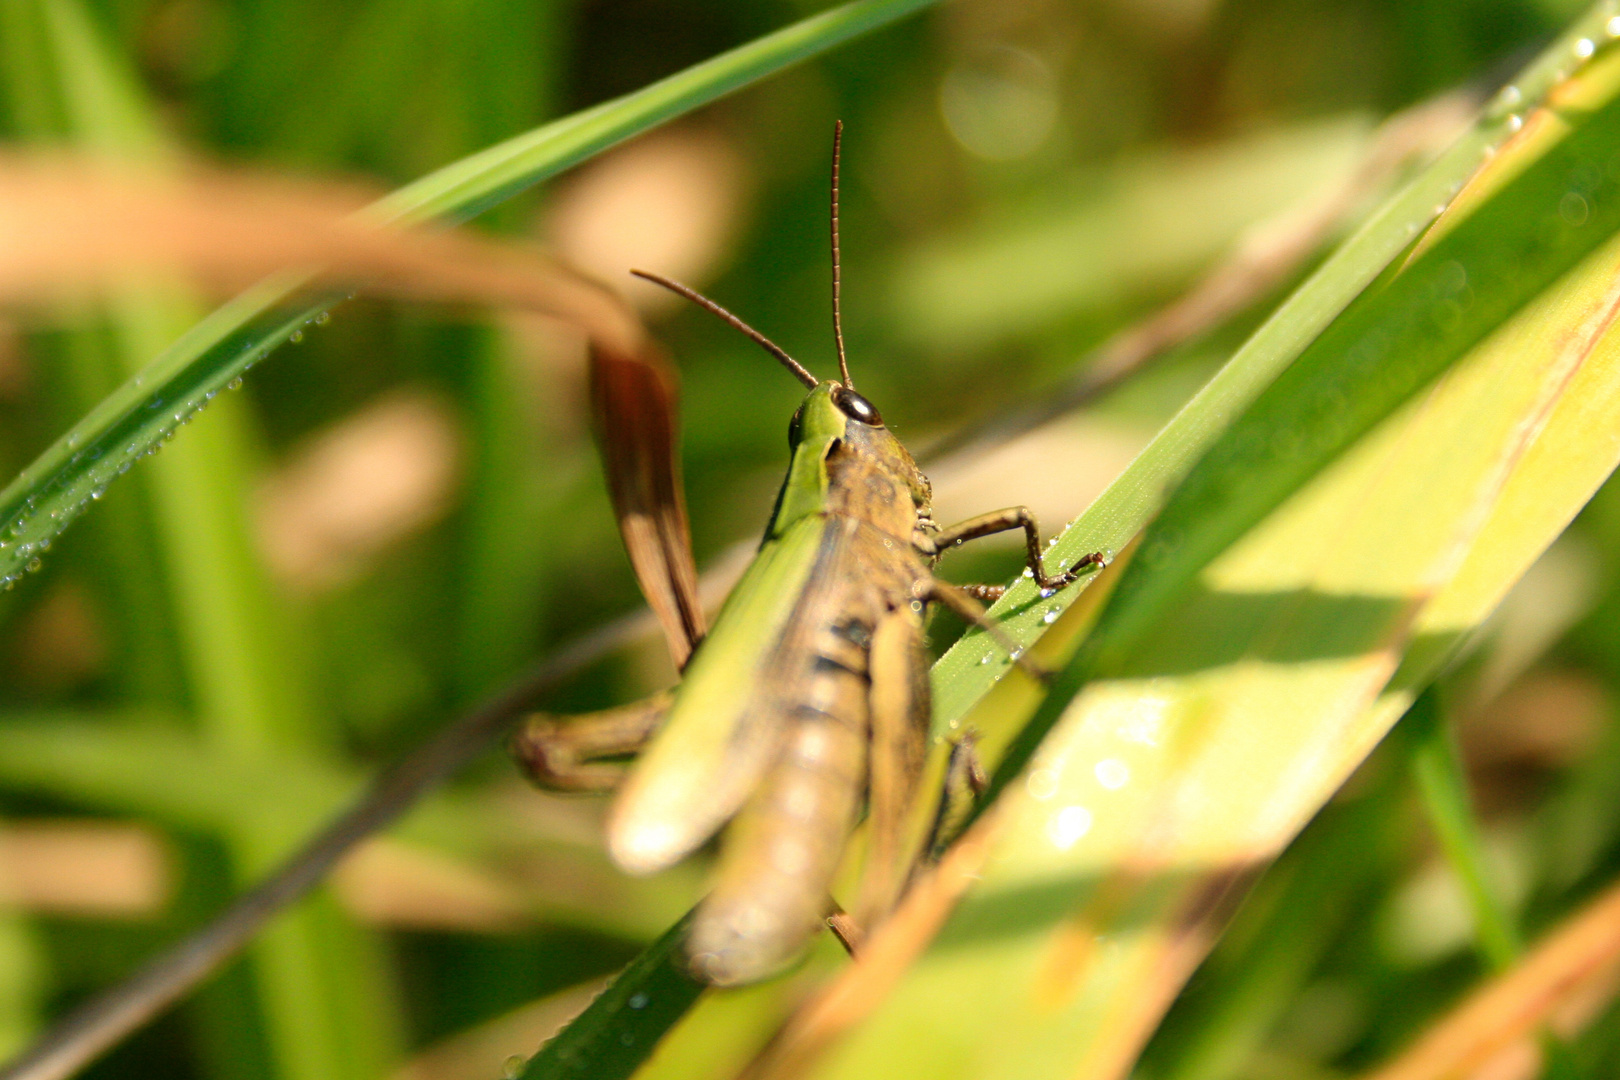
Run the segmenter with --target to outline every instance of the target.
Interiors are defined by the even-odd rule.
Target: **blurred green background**
[[[390,761],[557,644],[639,604],[588,437],[579,342],[536,319],[351,301],[264,365],[99,504],[0,605],[0,1054],[216,910]],[[846,121],[843,229],[846,331],[856,380],[913,448],[1040,396],[1112,335],[1176,298],[1258,229],[1277,228],[1354,180],[1385,117],[1446,91],[1491,88],[1584,6],[1561,0],[960,0],[881,31],[632,142],[478,219],[479,227],[544,245],[631,294],[678,360],[684,383],[684,462],[700,563],[759,532],[778,484],[797,387],[741,337],[626,280],[632,264],[688,280],[743,316],[817,371],[830,371],[826,166],[833,119]],[[394,186],[552,118],[631,90],[817,10],[817,4],[751,0],[341,0],[0,0],[5,134],[13,143],[173,148],[213,162]],[[339,1079],[493,1076],[508,1054],[531,1052],[592,983],[622,964],[698,895],[700,867],[637,883],[613,873],[597,849],[599,802],[530,793],[494,751],[202,990],[86,1073],[95,1076]],[[1269,877],[1147,1055],[1147,1074],[1201,1078],[1338,1076],[1379,1060],[1479,976],[1464,901],[1440,866],[1398,746],[1385,749]],[[1620,659],[1613,609],[1620,498],[1607,489],[1514,595],[1487,650],[1455,681],[1465,752],[1504,892],[1530,931],[1620,868],[1620,741],[1610,705]],[[1311,264],[1304,257],[1272,289],[1094,407],[940,477],[942,518],[1027,501],[1053,529],[1078,512]],[[13,474],[207,306],[189,297],[143,337],[115,318],[58,311],[0,322],[0,467]],[[611,705],[673,678],[655,642],[582,675],[551,703],[560,710]],[[1614,1074],[1620,1042],[1602,1023],[1571,1052],[1593,1076]],[[948,564],[962,581],[1012,575],[1019,556],[1006,546]],[[98,77],[136,87],[146,118],[132,121],[97,103]],[[1330,240],[1383,188],[1373,186],[1345,209]],[[1061,448],[1064,475],[1041,468]]]

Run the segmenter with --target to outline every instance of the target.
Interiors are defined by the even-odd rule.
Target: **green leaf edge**
[[[10,588],[49,548],[56,537],[140,457],[154,453],[191,417],[270,352],[317,319],[336,299],[306,300],[289,315],[284,307],[305,278],[287,273],[254,286],[204,318],[124,385],[109,395],[27,467],[0,494],[0,587]],[[856,0],[784,28],[624,96],[545,125],[438,170],[382,198],[362,213],[380,222],[462,221],[616,144],[783,69],[932,4],[936,0]]]

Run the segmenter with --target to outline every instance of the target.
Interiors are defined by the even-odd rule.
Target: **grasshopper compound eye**
[[[846,387],[838,386],[832,392],[832,401],[847,417],[869,426],[882,427],[883,421],[879,412],[871,402],[858,393]]]

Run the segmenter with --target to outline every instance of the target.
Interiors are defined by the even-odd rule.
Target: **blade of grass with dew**
[[[241,493],[249,489],[246,417],[239,409],[217,408],[183,446],[168,453],[146,475],[154,506],[155,544],[161,552],[189,690],[202,731],[223,753],[257,759],[284,749],[314,753],[317,731],[312,696],[290,629],[253,546]],[[379,944],[372,933],[354,924],[329,895],[318,895],[274,926],[254,948],[254,970],[267,1036],[279,1074],[298,1080],[326,1080],[373,1075],[399,1054],[402,1026]],[[62,135],[97,154],[156,164],[172,157],[132,76],[115,59],[77,0],[58,0],[38,6],[40,67],[62,104]],[[110,340],[103,361],[133,372],[196,319],[196,309],[179,291],[159,287],[120,294],[109,305]],[[298,837],[302,823],[244,803],[233,818],[212,823],[238,874],[251,879]],[[86,349],[79,358],[97,361]]]
[[[0,492],[0,581],[14,581],[47,544],[109,484],[277,346],[317,319],[332,301],[303,302],[286,309],[301,281],[295,274],[258,285],[205,317],[166,346],[114,393],[103,400]],[[369,212],[381,221],[463,220],[626,139],[928,5],[934,0],[857,0],[785,28],[625,96],[559,120],[459,161],[392,193],[372,206]]]
[[[1534,108],[1563,79],[1570,66],[1574,42],[1606,39],[1607,10],[1600,5],[1572,25],[1568,32],[1525,69],[1489,107],[1476,127],[1377,212],[1296,290],[1085,513],[1059,534],[1048,557],[1065,565],[1092,551],[1121,551],[1163,505],[1167,495],[1223,431],[1392,261],[1465,183],[1515,132],[1525,110]],[[936,736],[952,729],[1009,667],[1002,650],[981,633],[969,632],[941,659],[933,673]],[[1029,580],[1021,580],[990,610],[1006,634],[1019,643],[1031,641],[1079,596],[1087,582],[1046,599]],[[992,748],[1006,730],[985,731]]]
[[[821,1073],[848,1077],[878,1066],[895,1025],[927,1024],[929,1055],[904,1067],[934,1076],[1121,1075],[1254,870],[1265,863],[1346,776],[1460,639],[1573,515],[1616,463],[1616,447],[1594,405],[1613,407],[1618,359],[1614,337],[1615,191],[1605,192],[1611,214],[1561,259],[1599,249],[1559,283],[1523,255],[1562,230],[1557,207],[1578,169],[1620,147],[1616,105],[1595,109],[1570,136],[1533,160],[1490,201],[1337,323],[1250,411],[1176,495],[1134,560],[1095,632],[1034,722],[1059,721],[1025,774],[979,825],[994,849],[973,892],[893,997]],[[1437,357],[1416,346],[1391,354],[1362,381],[1343,381],[1368,359],[1346,346],[1379,329],[1395,340],[1417,313],[1450,326],[1452,311],[1423,270],[1461,262],[1477,272],[1467,307],[1494,334],[1420,400],[1411,395],[1472,338]],[[1378,399],[1389,419],[1342,457],[1317,407],[1372,409]],[[929,1015],[928,1003],[968,980],[1021,988],[970,1014]],[[1566,105],[1593,89],[1612,91],[1612,71],[1596,67],[1585,85],[1563,87]],[[1208,478],[1244,458],[1243,498]],[[1278,509],[1252,512],[1271,484],[1297,492]],[[1370,708],[1406,652],[1407,664],[1376,707]]]
[[[1253,873],[1285,843],[1383,733],[1447,656],[1599,486],[1620,453],[1603,411],[1615,406],[1617,347],[1613,334],[1620,196],[1602,168],[1620,145],[1614,54],[1555,88],[1554,102],[1478,181],[1470,215],[1339,319],[1214,448],[1154,524],[1095,631],[1015,749],[1026,752],[1058,721],[1017,785],[1004,762],[1002,799],[974,830],[989,855],[968,896],[919,965],[897,977],[881,933],[862,964],[804,1022],[774,1064],[790,1072],[852,1016],[837,1010],[863,992],[862,978],[898,978],[898,987],[818,1075],[1120,1076]],[[987,984],[1007,989],[969,1012],[938,1007]],[[1465,351],[1469,358],[1421,398],[1412,396]],[[1444,282],[1470,289],[1460,303]],[[1387,352],[1354,348],[1371,337]],[[1573,191],[1586,213],[1567,213]]]
[[[691,915],[679,919],[635,960],[577,1017],[524,1064],[513,1080],[621,1080],[633,1073],[656,1042],[706,988],[686,971],[682,949]]]
[[[1166,495],[1226,428],[1403,249],[1463,185],[1518,130],[1520,106],[1539,101],[1565,78],[1569,43],[1561,41],[1525,69],[1476,127],[1379,211],[1292,295],[1194,400],[1175,418],[1092,507],[1058,537],[1049,555],[1061,563],[1072,562],[1089,551],[1123,549],[1161,506]],[[959,728],[967,711],[999,681],[1010,666],[1004,652],[984,635],[970,631],[933,668],[936,736]],[[991,610],[1010,639],[1022,646],[1037,639],[1096,579],[1083,579],[1080,585],[1051,597],[1041,597],[1031,581],[1019,581]],[[993,761],[1013,733],[1019,712],[1013,711],[999,723],[978,724],[987,758]],[[1570,38],[1602,34],[1603,13],[1597,10],[1571,27]],[[662,1075],[655,1060],[644,1074],[650,1078]],[[873,1068],[898,1067],[900,1063],[883,1060]],[[755,1034],[740,1030],[735,1037],[751,1041]],[[896,1039],[894,1046],[912,1045],[911,1039]]]

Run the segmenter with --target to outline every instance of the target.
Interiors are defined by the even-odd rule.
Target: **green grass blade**
[[[1475,128],[1376,213],[1283,304],[1115,482],[1056,542],[1047,557],[1065,566],[1090,551],[1122,549],[1165,504],[1166,495],[1227,432],[1234,419],[1256,402],[1389,266],[1520,125],[1505,98],[1490,109]],[[961,1041],[934,1028],[952,1022],[958,1011],[936,1007],[941,1000],[976,1000],[984,987],[1015,976],[980,954],[954,961],[946,944],[938,981],[930,970],[917,981],[916,996],[884,1012],[851,1051],[830,1068],[829,1075],[1016,1075],[1025,1057],[1015,1054],[999,1065],[961,1047]],[[983,634],[969,632],[933,668],[936,734],[953,730],[1011,667],[1003,651]],[[1023,579],[992,610],[1011,639],[1021,646],[1034,641],[1083,591],[1085,584],[1045,598],[1031,582]],[[1602,39],[1603,15],[1596,12],[1574,26],[1568,36],[1527,68],[1515,83],[1514,107],[1537,103],[1568,76],[1571,41],[1585,34]],[[974,716],[974,722],[992,761],[1011,734],[1017,717]],[[1023,908],[1024,897],[1011,897],[999,916],[1014,925],[1027,918],[1042,926],[1056,911]],[[893,1056],[913,1049],[921,1043],[936,1043],[939,1053],[902,1061]],[[1563,252],[1564,268],[1602,239],[1601,235]],[[1039,843],[1043,827],[1036,825],[1028,840]],[[1509,300],[1497,311],[1497,321],[1514,306]],[[1386,401],[1386,411],[1405,398],[1403,394]],[[757,1037],[751,1032],[738,1032],[741,1040]]]
[[[1375,214],[1290,295],[1203,389],[1080,517],[1061,533],[1047,557],[1065,566],[1089,552],[1122,550],[1164,505],[1166,496],[1233,421],[1329,326],[1411,241],[1513,131],[1521,112],[1540,102],[1568,71],[1574,42],[1586,38],[1605,40],[1605,12],[1596,10],[1579,21],[1512,83],[1513,94],[1500,96],[1474,128]],[[953,728],[1009,667],[1002,650],[980,633],[968,633],[938,662],[933,677],[936,734]],[[1029,643],[1076,599],[1086,584],[1044,599],[1030,580],[1018,581],[991,611],[1014,642]]]
[[[1411,725],[1410,766],[1430,822],[1437,835],[1448,864],[1460,880],[1474,918],[1476,942],[1482,956],[1494,970],[1503,971],[1514,965],[1523,949],[1511,915],[1488,881],[1485,857],[1458,748],[1443,711],[1438,689],[1430,687],[1415,701],[1402,726]]]
[[[814,1076],[1120,1077],[1254,874],[1301,828],[1614,468],[1620,452],[1610,434],[1620,395],[1619,187],[1605,169],[1620,149],[1620,53],[1610,49],[1565,82],[1468,191],[1469,214],[1349,306],[1222,435],[1168,502],[1119,582],[1098,625],[1001,769],[1001,796],[979,821],[955,871],[969,892],[920,959],[849,1037],[833,1044]],[[867,990],[856,968],[838,1001]],[[1558,44],[1565,69],[1587,52]],[[788,1044],[795,1055],[819,1044],[813,1039]]]
[[[533,1056],[517,1076],[524,1080],[621,1080],[635,1072],[668,1030],[685,1014],[706,988],[686,971],[683,946],[690,915],[676,922],[628,966],[586,1010]]]
[[[250,488],[248,417],[240,409],[216,409],[183,446],[167,455],[146,476],[154,507],[153,543],[161,555],[190,696],[206,739],[226,753],[250,759],[315,744],[317,721],[310,684],[292,645],[291,626],[255,550],[241,493]],[[290,913],[255,945],[253,970],[275,1063],[289,1080],[326,1080],[373,1075],[398,1054],[402,1024],[375,934],[354,924],[329,895],[320,894]],[[40,46],[62,108],[62,132],[73,144],[124,160],[160,163],[172,156],[140,88],[76,0],[39,4]],[[133,372],[196,318],[199,310],[180,291],[158,287],[121,292],[108,302],[109,337],[99,350],[86,349],[81,360]],[[286,845],[287,823],[264,813],[215,825],[212,833],[222,841],[237,874],[251,877]]]
[[[138,459],[155,451],[177,428],[275,348],[317,317],[328,301],[277,314],[300,283],[291,276],[265,283],[232,300],[189,329],[36,459],[0,495],[0,583],[13,583],[68,524]],[[625,96],[552,123],[481,152],[409,184],[374,204],[370,212],[382,220],[416,222],[434,219],[462,220],[615,144],[782,69],[925,7],[934,0],[857,0],[785,28]]]

